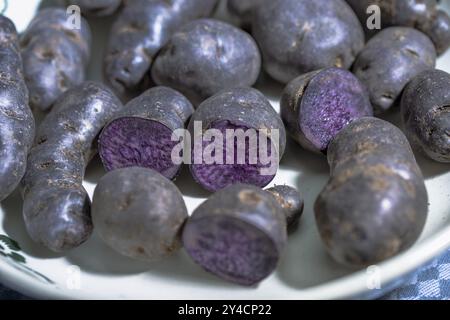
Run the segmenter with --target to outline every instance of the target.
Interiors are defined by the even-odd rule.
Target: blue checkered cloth
[[[423,268],[417,272],[409,283],[385,296],[383,299],[390,300],[450,300],[450,249],[441,257],[436,259],[429,265]],[[28,298],[1,285],[0,286],[0,300],[9,299],[19,300],[28,299]]]

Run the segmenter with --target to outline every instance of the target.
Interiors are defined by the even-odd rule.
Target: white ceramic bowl
[[[31,297],[42,298],[60,298],[155,299],[308,299],[369,298],[378,297],[403,283],[411,273],[450,246],[450,166],[436,163],[416,155],[425,176],[430,199],[429,216],[426,227],[420,239],[410,250],[377,266],[364,270],[352,270],[339,266],[326,253],[316,229],[312,207],[316,197],[328,179],[328,166],[325,158],[307,152],[291,142],[281,164],[281,169],[272,184],[286,183],[299,188],[306,198],[305,211],[299,229],[291,236],[287,250],[276,272],[256,288],[245,288],[224,282],[204,272],[190,260],[183,251],[171,258],[156,264],[141,263],[120,256],[106,246],[94,235],[86,244],[64,256],[56,255],[33,243],[26,234],[21,212],[21,199],[17,192],[1,204],[0,217],[0,235],[6,235],[20,244],[20,250],[14,242],[6,246],[7,238],[0,236],[1,251],[5,254],[14,253],[12,257],[0,257],[0,282]],[[95,36],[94,57],[89,70],[90,79],[100,80],[102,50],[111,18],[91,23]],[[39,1],[16,1],[10,1],[6,14],[16,23],[19,30],[23,30],[35,12]],[[207,193],[196,186],[186,170],[176,181],[184,195],[190,212],[207,197]],[[97,180],[105,173],[96,159],[88,168],[85,185],[91,196]],[[276,108],[282,87],[263,79],[258,86],[269,97]],[[450,72],[450,52],[438,60],[438,68]],[[393,116],[389,119],[398,124],[397,116]],[[4,0],[0,0],[0,11],[2,5]]]

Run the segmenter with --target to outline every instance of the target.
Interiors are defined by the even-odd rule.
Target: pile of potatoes
[[[246,156],[245,163],[233,164],[195,162],[189,165],[193,180],[212,194],[189,216],[182,195],[174,183],[183,165],[172,161],[171,155],[178,142],[172,136],[182,128],[194,135],[195,122],[201,122],[204,128],[224,133],[228,130],[267,130],[270,150],[280,162],[291,137],[302,147],[326,157],[330,166],[330,178],[314,205],[317,227],[326,249],[337,262],[350,267],[364,267],[384,261],[411,247],[420,236],[427,219],[428,197],[423,176],[413,154],[413,148],[438,162],[450,163],[450,74],[435,69],[436,61],[450,46],[450,19],[435,0],[332,0],[228,0],[227,5],[231,23],[213,18],[218,7],[225,8],[221,0],[60,0],[55,6],[38,11],[26,30],[19,35],[12,21],[0,14],[0,202],[19,187],[23,198],[23,216],[30,238],[55,252],[66,252],[83,244],[94,232],[121,255],[152,262],[167,257],[183,247],[194,262],[222,279],[246,286],[253,286],[267,277],[276,269],[288,240],[288,231],[293,231],[302,214],[304,202],[299,192],[290,186],[282,185],[263,190],[276,175],[261,175],[262,159],[252,164]],[[88,20],[113,18],[103,62],[104,83],[87,80],[86,68],[90,60],[93,40]],[[277,113],[265,95],[253,87],[263,72],[285,86],[280,99],[281,113]],[[91,200],[82,185],[87,165],[98,152],[106,172],[99,182]],[[366,28],[367,8],[372,5],[379,6],[383,23],[378,31]],[[65,8],[70,5],[78,5],[83,16],[79,28],[75,28]],[[401,113],[402,129],[378,117],[387,112]],[[45,114],[43,121],[37,125],[34,119],[36,113]]]

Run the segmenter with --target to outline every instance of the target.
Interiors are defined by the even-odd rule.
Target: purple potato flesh
[[[174,179],[182,166],[173,162],[172,157],[172,151],[179,141],[172,141],[172,136],[175,130],[184,129],[185,123],[195,109],[183,95],[172,89],[165,87],[154,87],[128,103],[124,109],[109,123],[104,128],[99,138],[99,153],[105,168],[108,171],[120,168],[136,166],[149,168],[157,171],[169,179]]]
[[[273,0],[265,1],[253,11],[252,33],[262,52],[264,69],[274,79],[282,83],[287,83],[299,76],[312,71],[335,66],[346,69],[350,68],[359,52],[364,46],[364,32],[358,19],[353,11],[344,0]]]
[[[29,154],[26,174],[22,181],[23,207],[23,216],[28,233],[33,240],[56,252],[62,252],[75,248],[88,239],[92,231],[92,224],[90,212],[90,199],[82,184],[86,167],[91,159],[96,153],[95,140],[106,123],[112,119],[122,106],[120,102],[107,87],[95,82],[85,82],[78,86],[70,89],[57,100],[54,107],[39,126],[36,137],[35,143]]]
[[[401,94],[404,88],[415,76],[424,71],[435,67],[436,61],[436,52],[433,44],[429,38],[423,33],[412,28],[404,27],[391,27],[383,30],[375,35],[366,45],[357,58],[353,66],[353,72],[364,84],[368,88],[371,102],[374,108],[375,114],[380,114],[398,105]]]
[[[259,160],[254,164],[249,161],[249,157],[250,147],[248,138],[245,145],[245,164],[238,164],[238,148],[237,143],[233,143],[234,164],[226,164],[226,158],[230,151],[226,148],[229,141],[226,137],[226,130],[243,130],[244,132],[250,129],[248,126],[233,123],[227,120],[220,120],[211,124],[210,129],[216,129],[220,131],[225,138],[223,149],[223,164],[195,164],[191,165],[191,172],[195,180],[206,189],[210,191],[215,191],[223,188],[231,184],[240,183],[246,183],[260,187],[264,187],[272,181],[275,175],[261,175],[260,170],[269,165],[263,165]],[[268,155],[271,151],[271,143],[268,139],[267,144]],[[204,142],[204,149],[211,142]],[[258,139],[257,143],[258,149],[261,142]]]
[[[396,255],[412,246],[419,237],[426,222],[428,207],[428,197],[423,177],[407,139],[400,129],[385,121],[369,117],[355,120],[340,132],[331,143],[328,150],[328,159],[331,169],[330,180],[318,197],[314,207],[317,226],[322,239],[328,251],[337,262],[352,267],[364,267],[379,263]]]
[[[94,226],[101,239],[113,249],[123,255],[136,259],[148,261],[156,261],[175,253],[181,246],[181,230],[188,216],[188,212],[181,193],[173,183],[157,172],[151,169],[134,167],[114,170],[106,174],[99,182],[95,190],[92,205],[92,217]]]
[[[118,96],[126,100],[137,96],[141,91],[149,86],[150,78],[149,72],[156,55],[168,41],[171,35],[187,22],[199,18],[209,16],[214,10],[218,0],[155,0],[151,1],[145,0],[124,1],[124,5],[112,27],[104,63],[104,78],[111,86]]]
[[[325,153],[330,142],[341,130],[353,120],[366,116],[371,116],[373,112],[367,90],[355,76],[346,70],[335,68],[330,68],[312,72],[299,77],[290,82],[284,91],[281,102],[281,114],[289,132],[302,146],[315,152],[321,152]]]
[[[270,275],[276,267],[287,241],[286,220],[283,210],[274,197],[267,192],[251,185],[237,184],[217,192],[195,210],[185,225],[182,236],[183,246],[192,259],[206,270],[225,280],[247,286],[255,285]]]
[[[245,32],[227,23],[212,19],[198,19],[185,25],[174,34],[164,48],[158,55],[152,68],[152,77],[156,84],[169,86],[178,90],[188,97],[194,105],[198,105],[206,99],[222,90],[237,87],[252,86],[256,81],[260,73],[261,65],[261,59],[258,47],[252,37]]]
[[[283,155],[286,143],[286,134],[282,121],[265,96],[256,89],[248,88],[236,88],[225,90],[208,99],[200,105],[191,118],[188,128],[192,138],[193,150],[192,155],[193,163],[189,166],[196,181],[207,190],[215,191],[237,182],[252,184],[262,187],[266,186],[274,177],[279,161]],[[226,134],[220,144],[223,150],[223,156],[222,163],[218,163],[214,160],[208,164],[204,156],[212,153],[206,153],[204,148],[201,155],[196,154],[197,150],[194,145],[197,140],[203,141],[203,146],[213,144],[205,140],[203,133],[194,132],[195,124],[200,122],[203,130],[216,129],[222,133],[228,129],[242,129],[240,133],[247,133],[249,137],[253,134],[253,138],[246,138],[244,144],[244,137],[236,138],[232,144],[234,153],[234,161],[240,153],[241,162],[223,161],[231,157],[230,150],[226,150],[227,144]],[[274,172],[262,172],[263,168],[275,168]],[[268,162],[263,163],[260,154],[267,158]],[[261,149],[263,143],[267,142],[266,149]],[[238,135],[237,131],[229,132]],[[276,151],[276,146],[278,146],[278,155]],[[239,152],[235,149],[239,146]],[[274,134],[278,132],[278,137]],[[259,138],[264,138],[262,142]],[[245,159],[241,155],[245,154]],[[241,149],[245,146],[245,150]]]
[[[35,125],[34,118],[28,104],[28,91],[24,79],[22,62],[19,50],[19,44],[17,31],[12,21],[0,14],[0,201],[2,201],[12,193],[16,189],[25,173],[27,160],[27,155],[33,142],[35,131]]]
[[[59,97],[67,90],[82,83],[85,77],[85,69],[89,60],[91,35],[89,26],[85,19],[81,18],[81,29],[75,29],[68,18],[65,10],[60,8],[49,8],[41,11],[36,15],[20,38],[21,56],[22,54],[26,82],[30,95],[30,106],[41,111],[48,111]]]
[[[429,70],[420,74],[411,81],[406,88],[402,97],[401,105],[402,117],[407,136],[413,145],[418,147],[427,155],[432,159],[439,162],[450,163],[450,75],[444,71],[438,70]]]
[[[433,42],[439,55],[444,53],[450,45],[450,19],[447,13],[438,9],[436,0],[347,0],[348,3],[354,10],[361,22],[368,38],[372,37],[382,29],[393,26],[399,26],[415,28],[420,31],[426,34]],[[377,5],[381,11],[381,29],[369,29],[366,27],[368,18],[374,14],[367,14],[367,8],[372,5]]]

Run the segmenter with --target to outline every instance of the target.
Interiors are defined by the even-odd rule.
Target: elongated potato
[[[34,118],[28,105],[28,91],[24,81],[22,62],[19,50],[18,37],[16,29],[13,23],[7,18],[0,14],[0,201],[4,200],[19,185],[20,181],[25,173],[26,168],[27,154],[33,142],[35,130]]]
[[[24,200],[23,213],[26,226],[30,236],[35,241],[56,252],[62,252],[76,247],[83,243],[90,235],[92,230],[92,225],[90,213],[90,201],[87,193],[82,184],[86,166],[96,152],[95,140],[103,127],[121,107],[120,101],[103,85],[93,82],[86,82],[67,91],[56,103],[53,109],[42,122],[38,130],[35,143],[29,154],[27,171],[23,181],[23,196]]]
[[[314,209],[318,228],[323,241],[330,254],[340,263],[352,266],[366,266],[378,263],[395,255],[411,246],[419,237],[424,227],[427,215],[428,201],[424,180],[407,139],[400,129],[385,121],[374,118],[362,118],[354,121],[341,131],[331,143],[328,150],[328,158],[331,168],[331,177],[328,183],[316,201]]]
[[[21,36],[20,43],[26,82],[30,95],[30,107],[45,111],[49,110],[60,95],[69,89],[80,84],[85,78],[85,69],[89,60],[91,35],[89,25],[82,17],[80,29],[75,29],[65,10],[60,8],[48,8],[39,12]]]
[[[160,0],[134,0],[126,2],[112,28],[104,62],[104,75],[106,80],[117,94],[124,99],[136,96],[148,86],[149,77],[148,73],[153,62],[155,56],[167,42],[169,38],[177,29],[190,20],[210,15],[216,6],[217,0],[174,0],[170,1]]]

